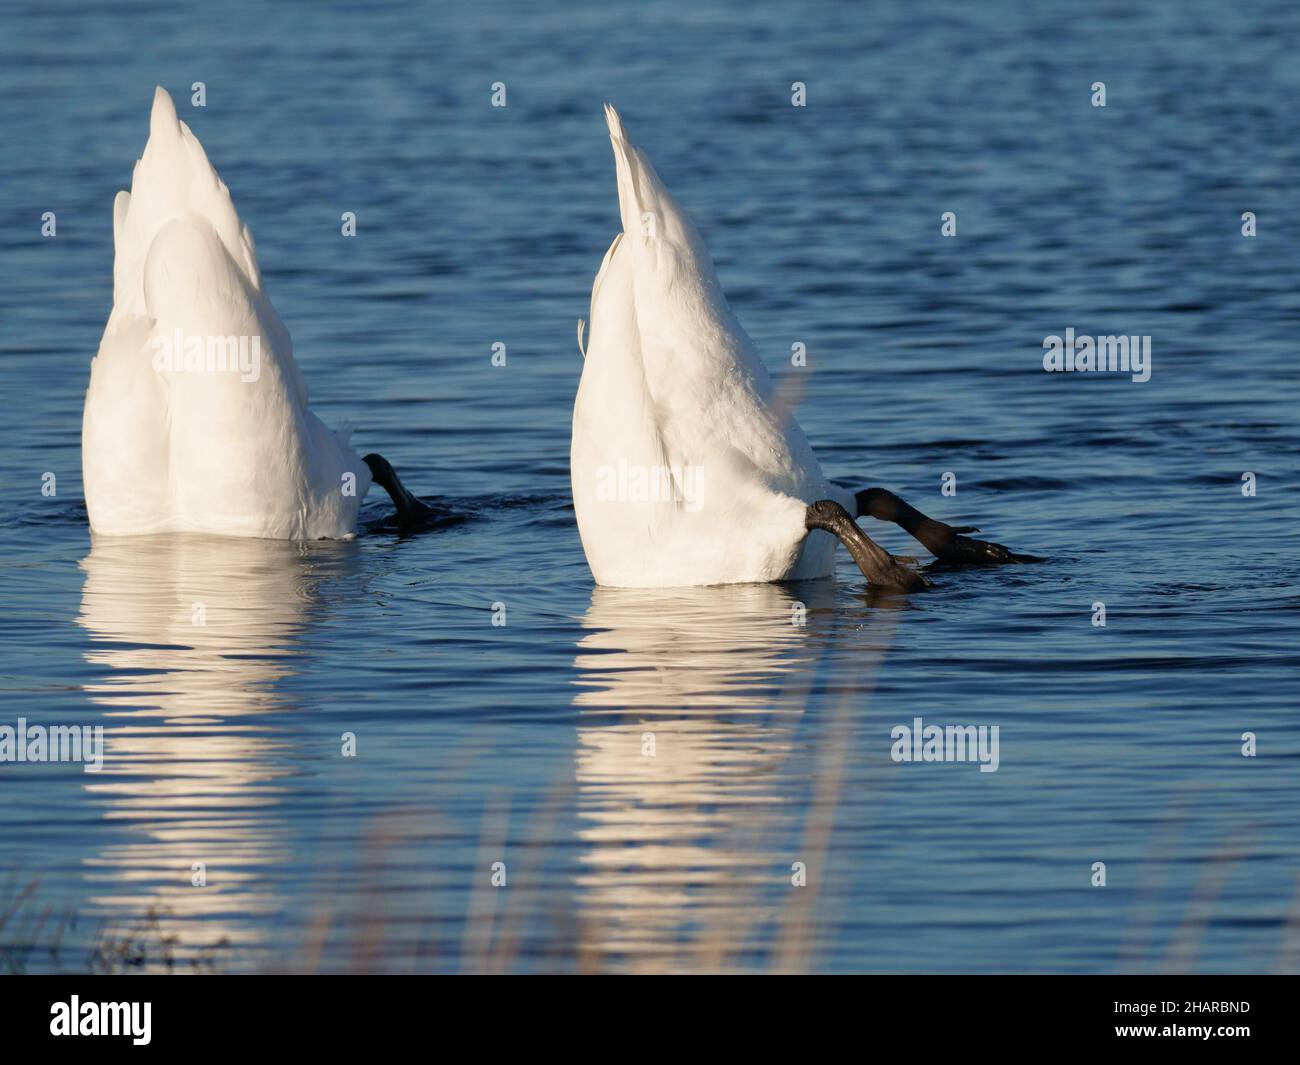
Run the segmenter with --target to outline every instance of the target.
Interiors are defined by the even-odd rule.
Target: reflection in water
[[[750,585],[715,588],[652,590],[595,589],[575,661],[582,689],[573,701],[580,712],[576,759],[581,867],[578,910],[586,954],[602,964],[621,962],[635,971],[714,965],[744,950],[743,938],[774,916],[762,895],[789,873],[789,858],[764,849],[773,831],[789,825],[794,780],[786,767],[824,634],[822,622],[834,599],[831,582],[810,582],[798,585]],[[796,624],[801,604],[806,610],[806,624]]]
[[[97,538],[82,565],[85,577],[79,622],[92,637],[86,660],[102,669],[102,680],[85,686],[92,701],[106,708],[105,770],[85,786],[107,804],[106,818],[132,822],[131,842],[107,847],[87,861],[94,905],[108,915],[133,923],[149,912],[156,915],[158,936],[177,936],[177,955],[222,940],[237,948],[260,938],[248,919],[276,907],[262,869],[286,858],[285,822],[268,814],[279,800],[278,779],[291,771],[263,717],[285,703],[276,683],[293,672],[301,634],[313,610],[318,584],[352,565],[355,545],[186,536],[122,539]],[[191,885],[195,862],[206,865],[207,887]]]

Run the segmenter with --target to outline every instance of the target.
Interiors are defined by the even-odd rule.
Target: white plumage
[[[642,152],[632,144],[615,109],[605,107],[615,160],[623,231],[612,242],[594,283],[584,367],[574,409],[571,454],[572,489],[582,544],[597,583],[625,587],[702,585],[822,577],[832,572],[836,539],[804,526],[808,505],[819,500],[835,500],[853,512],[852,495],[828,483],[799,426],[779,405],[767,370],[723,295],[708,252],[687,215],[673,199]]]
[[[228,191],[163,88],[155,90],[148,143],[134,170],[130,192],[118,192],[114,207],[114,303],[91,373],[83,420],[83,478],[91,529],[98,535],[128,535],[187,532],[284,539],[338,538],[354,534],[359,506],[372,480],[369,468],[346,443],[346,435],[329,430],[308,407],[306,384],[293,358],[292,341],[263,290],[251,235],[238,217]],[[221,348],[229,338],[243,338],[250,352],[256,337],[256,372],[214,368],[211,360],[186,367],[176,339]]]

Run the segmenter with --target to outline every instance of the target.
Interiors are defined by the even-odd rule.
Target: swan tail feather
[[[624,233],[654,237],[662,223],[660,207],[663,187],[648,160],[632,142],[617,110],[607,102],[605,112],[615,160],[620,212]]]
[[[144,269],[153,240],[171,220],[193,214],[206,219],[252,288],[260,290],[260,275],[250,234],[239,218],[228,190],[195,135],[178,116],[172,97],[161,87],[156,87],[151,110],[149,140],[132,173],[131,192],[119,194],[114,205],[114,308],[124,314],[144,314]]]

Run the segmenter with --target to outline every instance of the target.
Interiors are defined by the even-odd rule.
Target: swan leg
[[[365,456],[363,460],[371,470],[373,480],[387,491],[396,508],[396,523],[403,531],[426,527],[436,521],[438,513],[407,490],[389,462],[380,455],[372,453]]]
[[[897,524],[917,540],[942,563],[960,565],[983,565],[1038,562],[1043,560],[1035,556],[1017,554],[1002,545],[969,537],[961,534],[978,531],[978,527],[968,526],[954,527],[927,516],[887,489],[871,488],[856,493],[857,516],[868,516]]]
[[[833,500],[820,500],[810,505],[805,516],[805,527],[810,530],[817,529],[831,533],[844,544],[864,575],[872,584],[896,587],[911,591],[930,587],[930,582],[921,574],[904,566],[901,560],[886,551],[868,537],[845,508]]]

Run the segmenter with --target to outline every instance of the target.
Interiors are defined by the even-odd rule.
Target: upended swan
[[[188,126],[179,120],[171,97],[160,87],[155,90],[148,143],[134,170],[130,190],[115,197],[113,306],[91,373],[83,414],[83,480],[89,521],[95,535],[136,535],[187,532],[279,539],[344,538],[354,534],[360,505],[373,479],[393,496],[401,525],[420,525],[431,511],[403,487],[389,464],[377,454],[360,458],[347,442],[347,431],[332,431],[309,409],[306,383],[295,362],[290,337],[263,289],[251,234],[238,217],[228,191]]]
[[[996,544],[965,537],[974,527],[953,527],[929,518],[887,490],[875,487],[854,494],[828,482],[795,419],[782,409],[766,369],[722,292],[708,252],[691,221],[667,190],[643,153],[632,143],[616,110],[605,105],[615,161],[622,231],[611,243],[593,285],[586,348],[581,319],[577,331],[585,360],[573,413],[571,456],[572,491],[580,536],[593,577],[601,585],[625,587],[708,585],[820,578],[832,574],[836,542],[843,543],[870,583],[916,589],[929,586],[927,578],[876,544],[857,525],[855,517],[868,516],[898,523],[940,560],[951,564],[1035,561]]]

